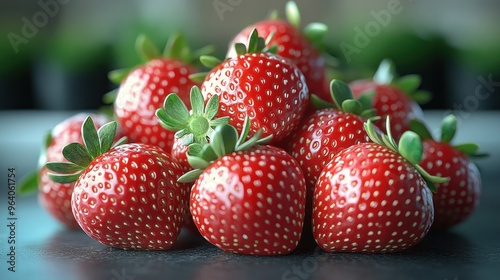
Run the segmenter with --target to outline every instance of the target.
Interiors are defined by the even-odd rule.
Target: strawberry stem
[[[301,19],[300,12],[298,8],[298,7],[294,1],[289,1],[286,3],[285,10],[285,14],[288,22],[293,26],[298,29],[300,28],[301,23]]]

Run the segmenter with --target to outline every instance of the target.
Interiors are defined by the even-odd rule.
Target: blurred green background
[[[217,48],[216,56],[225,56],[228,43],[234,35],[247,25],[267,17],[270,11],[276,9],[283,15],[286,0],[142,0],[3,0],[0,4],[0,110],[19,109],[68,110],[95,109],[102,105],[102,95],[116,87],[106,77],[111,69],[134,66],[140,61],[133,46],[138,33],[147,33],[159,46],[164,45],[169,34],[179,30],[185,33],[193,49],[210,43]],[[324,22],[330,29],[326,39],[331,47],[330,51],[340,62],[335,71],[337,77],[347,81],[370,76],[383,58],[391,58],[396,64],[399,74],[420,74],[423,79],[422,88],[431,91],[434,97],[424,108],[462,110],[466,111],[500,109],[500,0],[440,0],[362,0],[358,1],[296,0],[301,12],[303,25],[312,22]]]

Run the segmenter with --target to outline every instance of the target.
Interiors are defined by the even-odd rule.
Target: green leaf
[[[100,155],[100,147],[98,134],[95,127],[94,123],[91,117],[89,115],[84,122],[82,126],[82,137],[86,147],[88,151],[92,158],[92,159]]]
[[[218,158],[234,151],[238,140],[238,134],[237,129],[230,125],[222,125],[218,126],[214,129],[214,132],[210,138],[210,145],[213,149]]]
[[[299,10],[295,2],[293,1],[288,1],[285,7],[285,11],[286,17],[289,23],[296,28],[299,29],[301,24],[301,19]]]
[[[82,167],[70,162],[47,162],[45,166],[50,170],[54,172],[65,174],[72,173],[74,173],[83,169],[83,167]]]
[[[412,164],[417,164],[420,162],[423,152],[423,147],[422,142],[419,136],[415,132],[411,131],[405,131],[401,137],[399,143],[399,153]]]
[[[260,51],[258,48],[258,41],[259,37],[257,29],[254,28],[251,33],[249,37],[247,48],[247,53],[254,53]]]
[[[425,180],[426,183],[429,190],[433,193],[437,193],[437,189],[434,183],[433,182],[429,180]]]
[[[116,99],[116,98],[118,94],[118,89],[115,89],[108,92],[103,95],[102,100],[104,104],[113,104]]]
[[[247,49],[245,45],[246,44],[240,43],[235,43],[234,46],[234,48],[236,52],[238,55],[242,55],[247,53]]]
[[[219,109],[219,96],[216,94],[209,99],[206,105],[205,111],[205,115],[209,120],[213,119],[216,115]]]
[[[211,68],[215,67],[221,63],[222,61],[218,58],[213,56],[207,55],[201,55],[199,59],[202,64],[203,65],[209,68]]]
[[[371,140],[375,143],[383,145],[384,143],[380,137],[380,136],[377,131],[374,124],[373,124],[371,119],[369,119],[364,123],[364,127],[367,134]]]
[[[203,82],[206,77],[208,73],[209,72],[198,72],[200,73],[195,73],[191,74],[188,76],[190,80],[196,83],[200,83]]]
[[[342,103],[346,100],[353,99],[353,95],[351,90],[349,86],[344,82],[336,79],[334,79],[330,82],[330,86],[332,99],[338,108],[342,108]]]
[[[261,138],[262,133],[262,129],[259,129],[252,137],[238,146],[236,150],[239,151],[243,151],[247,150],[256,145],[258,140]]]
[[[203,115],[204,107],[205,107],[203,95],[200,90],[197,86],[193,86],[191,89],[190,94],[190,100],[193,113],[194,116],[201,116]]]
[[[126,136],[124,136],[122,137],[115,142],[112,147],[113,148],[115,148],[116,147],[124,144],[127,143],[128,139]]]
[[[432,99],[432,94],[428,91],[422,90],[418,90],[411,93],[409,95],[411,98],[412,99],[419,104],[424,104],[428,102]]]
[[[98,134],[100,142],[100,154],[106,153],[112,147],[117,128],[117,123],[114,121],[107,123],[98,129]]]
[[[187,155],[188,161],[188,162],[193,169],[203,169],[207,168],[210,164],[210,163],[202,158],[194,156]]]
[[[325,37],[328,32],[328,28],[325,24],[314,22],[316,23],[311,23],[307,25],[304,29],[304,35],[308,38],[310,42],[317,43],[322,41]]]
[[[186,106],[182,101],[178,95],[173,93],[167,96],[164,102],[163,109],[167,116],[169,116],[174,123],[181,124],[184,128],[188,123],[190,115],[188,110]]]
[[[243,126],[243,127],[237,142],[236,145],[237,148],[243,144],[247,138],[251,127],[250,123],[250,119],[247,115],[244,121]]]
[[[469,156],[472,155],[476,154],[476,153],[479,149],[479,145],[474,143],[464,143],[462,144],[454,145],[454,148]]]
[[[39,180],[39,175],[38,171],[37,171],[29,173],[25,176],[19,181],[18,186],[19,194],[24,195],[25,195],[37,192],[38,188]]]
[[[183,183],[190,183],[195,181],[203,172],[203,170],[201,169],[196,169],[188,172],[179,177],[177,181]]]
[[[79,173],[71,174],[58,174],[48,173],[49,178],[53,181],[57,183],[64,184],[73,183],[80,177],[81,173],[80,171]]]
[[[390,123],[390,117],[388,116],[386,116],[386,127],[387,139],[388,139],[390,144],[389,145],[390,148],[397,150],[397,145],[395,141],[393,136],[392,135],[392,127]]]
[[[163,53],[163,57],[168,58],[177,58],[184,60],[186,53],[189,53],[189,50],[185,36],[180,32],[176,32],[171,35],[170,35],[164,50]]]
[[[449,115],[448,115],[442,120],[441,125],[441,141],[445,143],[450,143],[453,139],[455,135],[457,126],[457,121],[456,117],[452,114],[451,114]]]
[[[204,46],[192,52],[191,57],[192,55],[191,62],[194,63],[194,59],[197,59],[201,57],[202,56],[207,56],[215,52],[216,48],[212,45],[206,45],[208,46]]]
[[[84,146],[80,144],[75,142],[76,143],[71,143],[65,146],[62,151],[63,156],[69,161],[82,167],[87,167],[90,163],[92,160],[92,158],[88,151]]]
[[[359,101],[351,99],[352,100],[347,100],[343,101],[342,106],[342,111],[359,115],[361,114],[362,110],[363,109],[361,104]]]
[[[145,62],[147,62],[153,59],[157,58],[161,56],[160,52],[153,42],[152,42],[150,38],[143,34],[142,34],[138,36],[136,43],[136,50],[141,57],[141,59]]]
[[[121,84],[121,82],[125,79],[132,69],[133,68],[121,68],[123,69],[118,69],[110,71],[108,74],[108,79],[115,84]]]
[[[364,111],[365,110],[373,108],[373,101],[375,93],[374,89],[361,94],[357,99],[361,104]]]
[[[410,130],[416,133],[420,136],[421,139],[428,139],[433,140],[433,136],[432,135],[425,124],[420,120],[416,119],[412,119],[410,122]]]
[[[405,92],[410,93],[414,92],[420,85],[421,83],[421,79],[419,75],[413,75],[407,75],[402,77],[397,80],[395,85],[399,88]]]
[[[310,97],[310,102],[313,106],[317,110],[329,108],[337,108],[335,104],[325,101],[315,94],[311,94]]]
[[[391,83],[394,79],[396,75],[394,65],[392,61],[388,59],[384,59],[380,64],[374,76],[373,80],[380,84],[391,84]]]

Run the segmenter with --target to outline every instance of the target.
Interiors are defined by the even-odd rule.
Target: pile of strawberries
[[[451,145],[458,121],[452,114],[443,119],[440,139],[434,139],[424,123],[422,110],[417,102],[428,98],[428,93],[419,90],[420,78],[414,74],[398,78],[390,60],[384,60],[373,77],[347,83],[328,76],[329,58],[323,51],[322,40],[328,32],[323,24],[313,23],[301,30],[297,7],[292,1],[286,6],[287,20],[274,17],[246,27],[229,43],[226,57],[222,60],[207,55],[211,49],[190,50],[185,37],[181,33],[172,35],[163,54],[144,35],[138,38],[137,45],[145,63],[132,69],[117,70],[110,73],[110,79],[119,84],[117,90],[105,97],[112,100],[112,118],[98,112],[91,114],[80,113],[58,124],[47,137],[40,168],[22,189],[38,188],[40,203],[51,215],[70,228],[81,229],[92,238],[105,245],[123,249],[146,250],[167,250],[174,245],[184,227],[225,251],[253,255],[281,255],[291,253],[305,237],[312,237],[318,246],[328,252],[386,253],[399,251],[417,245],[430,231],[447,229],[466,220],[478,205],[481,191],[481,175],[470,157],[480,155],[476,144]]]

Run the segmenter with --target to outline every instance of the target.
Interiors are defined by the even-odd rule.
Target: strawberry
[[[355,144],[371,141],[364,129],[364,123],[368,117],[373,117],[373,110],[364,110],[364,107],[370,106],[353,99],[352,94],[347,84],[339,80],[331,80],[331,98],[336,104],[321,103],[321,108],[309,115],[303,118],[298,128],[287,141],[286,151],[296,158],[304,172],[309,192],[313,190],[317,179],[324,166],[339,152],[344,149]]]
[[[116,128],[116,122],[110,122],[96,131],[90,116],[81,127],[84,145],[73,143],[66,146],[62,153],[69,162],[47,162],[46,167],[54,173],[48,173],[51,179],[59,183],[75,182],[71,203],[73,213],[76,220],[85,233],[95,240],[105,245],[123,249],[146,250],[165,250],[170,248],[178,238],[189,196],[189,190],[187,185],[177,182],[178,177],[183,173],[178,163],[157,146],[142,143],[122,144],[123,140],[119,140],[112,148],[113,138]]]
[[[45,142],[40,155],[39,162],[40,167],[32,174],[31,174],[20,183],[20,189],[21,193],[25,193],[38,190],[38,199],[41,206],[53,217],[65,226],[71,229],[78,229],[80,228],[73,216],[71,208],[71,197],[73,190],[73,183],[67,183],[63,184],[52,181],[48,176],[49,170],[43,165],[49,161],[66,161],[61,152],[64,146],[73,142],[83,143],[81,139],[82,138],[81,129],[83,123],[88,115],[84,113],[77,113],[57,124],[46,136]],[[99,113],[89,114],[95,121],[96,130],[111,120],[104,115]],[[116,133],[117,139],[122,136],[121,132]]]
[[[436,175],[451,178],[448,182],[435,184],[437,192],[433,194],[433,200],[435,212],[435,219],[431,230],[442,230],[450,228],[467,220],[478,206],[480,199],[482,187],[481,175],[475,163],[470,160],[474,157],[485,156],[477,153],[479,146],[473,143],[467,143],[456,145],[450,144],[456,132],[457,120],[454,115],[449,115],[442,120],[441,129],[441,140],[434,139],[424,123],[418,120],[411,121],[411,129],[420,135],[423,140],[423,155],[419,164],[429,172]]]
[[[292,61],[298,66],[304,75],[309,91],[328,101],[330,96],[329,80],[327,76],[327,58],[326,53],[322,52],[322,42],[328,30],[326,25],[321,23],[311,23],[306,26],[303,31],[300,28],[301,23],[299,10],[295,2],[289,1],[286,5],[286,20],[278,18],[277,13],[274,13],[272,18],[260,21],[246,27],[242,30],[231,40],[226,57],[234,57],[238,55],[235,46],[236,43],[246,43],[253,30],[256,29],[260,35],[265,38],[269,38],[268,45],[277,45],[277,54]]]
[[[303,170],[307,186],[306,225],[305,230],[310,230],[310,220],[312,209],[312,198],[317,179],[324,166],[337,154],[342,150],[353,145],[371,141],[364,129],[364,123],[368,117],[373,117],[373,110],[364,110],[364,107],[370,106],[353,99],[352,94],[347,84],[337,80],[332,80],[331,85],[331,98],[336,104],[331,104],[324,102],[318,105],[322,108],[303,118],[298,128],[287,141],[286,150],[289,153],[296,159]],[[316,97],[311,99],[313,103],[317,103]]]
[[[304,76],[298,67],[290,61],[280,56],[264,50],[265,44],[263,38],[258,37],[258,33],[255,29],[249,40],[248,49],[242,44],[237,44],[238,56],[226,60],[216,65],[208,74],[202,83],[201,90],[206,101],[213,95],[219,95],[220,107],[216,117],[229,117],[229,124],[235,126],[240,133],[242,131],[244,120],[248,115],[252,124],[251,131],[253,135],[261,127],[263,131],[263,136],[273,135],[273,143],[284,139],[296,128],[308,105],[309,93]]]
[[[163,57],[151,42],[144,36],[139,37],[137,43],[139,50],[146,60],[145,64],[136,67],[129,72],[121,70],[113,73],[114,80],[120,83],[114,103],[114,115],[123,128],[124,134],[128,137],[130,142],[137,142],[155,145],[168,151],[172,148],[174,136],[173,132],[162,129],[155,115],[155,110],[161,106],[166,96],[174,91],[185,101],[189,101],[189,92],[191,87],[198,84],[189,79],[189,75],[199,71],[193,62],[197,57],[190,55],[184,36],[171,36]],[[125,79],[121,79],[125,74]]]
[[[320,174],[314,191],[313,208],[313,235],[318,245],[327,252],[352,252],[383,253],[400,251],[415,245],[425,237],[433,223],[434,212],[431,189],[435,190],[432,182],[445,182],[445,178],[431,176],[417,165],[422,153],[422,144],[418,135],[410,131],[404,133],[398,146],[390,133],[379,136],[370,120],[366,121],[366,130],[374,143],[361,143],[342,150],[327,164]]]
[[[354,97],[358,98],[363,95],[373,98],[372,104],[377,116],[383,117],[379,127],[385,132],[384,124],[386,116],[390,116],[392,127],[392,134],[397,141],[405,131],[409,130],[411,119],[423,119],[423,112],[419,104],[428,101],[430,94],[422,90],[416,90],[419,86],[421,81],[420,77],[416,75],[409,75],[396,79],[393,64],[389,59],[385,59],[381,63],[373,79],[363,79],[352,81],[349,85],[353,93]]]
[[[250,126],[247,118],[243,132],[238,139],[238,131],[232,126],[227,124],[217,126],[210,138],[210,143],[202,146],[195,144],[190,146],[188,158],[193,167],[197,168],[181,177],[181,181],[195,180],[191,193],[190,208],[196,226],[203,237],[218,248],[233,253],[255,255],[281,255],[291,253],[297,246],[301,236],[304,218],[306,189],[303,174],[296,160],[280,148],[267,145],[261,145],[266,138],[259,140],[261,134],[260,130],[245,143]]]
[[[171,156],[177,160],[184,172],[192,170],[187,158],[188,146],[194,143],[202,145],[207,143],[209,134],[212,132],[214,127],[221,124],[226,124],[229,117],[214,119],[219,106],[218,94],[210,97],[205,107],[203,95],[197,86],[193,86],[190,93],[190,106],[193,110],[188,110],[188,108],[177,94],[173,93],[169,94],[165,100],[162,108],[157,109],[156,114],[162,127],[166,128],[167,130],[175,132],[174,142],[171,151]],[[195,228],[188,206],[185,215],[185,225],[188,230],[196,234],[199,231]]]

